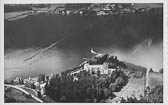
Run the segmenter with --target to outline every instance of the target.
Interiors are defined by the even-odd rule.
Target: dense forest
[[[69,76],[65,74],[60,77],[59,75],[54,75],[50,81],[50,83],[46,85],[45,90],[46,88],[46,95],[47,95],[57,102],[104,102],[106,99],[115,97],[113,93],[113,92],[118,91],[120,91],[123,86],[127,84],[128,80],[128,77],[121,71],[116,71],[113,71],[112,75],[108,76],[109,75],[100,75],[100,72],[97,72],[97,74],[90,74],[89,72],[83,71],[73,76],[69,75]],[[79,78],[76,80],[73,78],[75,77]]]

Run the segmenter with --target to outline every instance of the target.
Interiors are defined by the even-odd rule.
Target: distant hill
[[[128,70],[133,70],[140,71],[144,71],[145,73],[146,69],[146,68],[141,66],[130,63],[126,62],[124,62],[126,65]]]
[[[131,75],[131,77],[138,78],[140,78],[145,77],[146,73],[146,70],[148,70],[144,67],[130,63],[126,62],[124,62],[127,67],[127,72],[128,70]]]

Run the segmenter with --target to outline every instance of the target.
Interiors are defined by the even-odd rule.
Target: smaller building
[[[18,85],[23,85],[24,83],[23,79],[20,77],[15,77],[17,78],[13,80],[13,84]]]
[[[45,87],[46,83],[42,83],[44,84],[40,84],[40,92],[42,97],[45,96],[46,96],[45,93]]]

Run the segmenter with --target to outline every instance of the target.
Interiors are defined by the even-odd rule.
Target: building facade
[[[110,68],[109,67],[109,63],[107,62],[102,63],[104,64],[96,65],[91,65],[88,63],[87,62],[84,66],[84,70],[89,71],[92,75],[93,72],[96,73],[99,71],[100,71],[100,74],[110,74],[116,69]]]

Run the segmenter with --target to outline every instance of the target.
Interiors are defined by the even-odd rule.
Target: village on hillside
[[[111,102],[115,103],[148,102],[163,102],[163,92],[162,88],[163,82],[162,78],[163,74],[163,69],[159,72],[153,72],[152,69],[148,70],[142,67],[138,67],[126,64],[118,60],[117,56],[112,56],[108,54],[104,54],[98,53],[91,49],[91,53],[95,55],[93,58],[84,58],[84,62],[83,62],[76,67],[70,70],[65,71],[60,74],[54,74],[49,75],[39,74],[39,77],[30,78],[31,76],[27,79],[23,79],[17,76],[16,79],[9,81],[5,80],[5,102],[90,102]],[[162,91],[159,96],[153,96],[157,94],[152,92],[157,91]],[[13,97],[14,92],[16,94]],[[156,78],[155,74],[157,76],[157,80]]]

